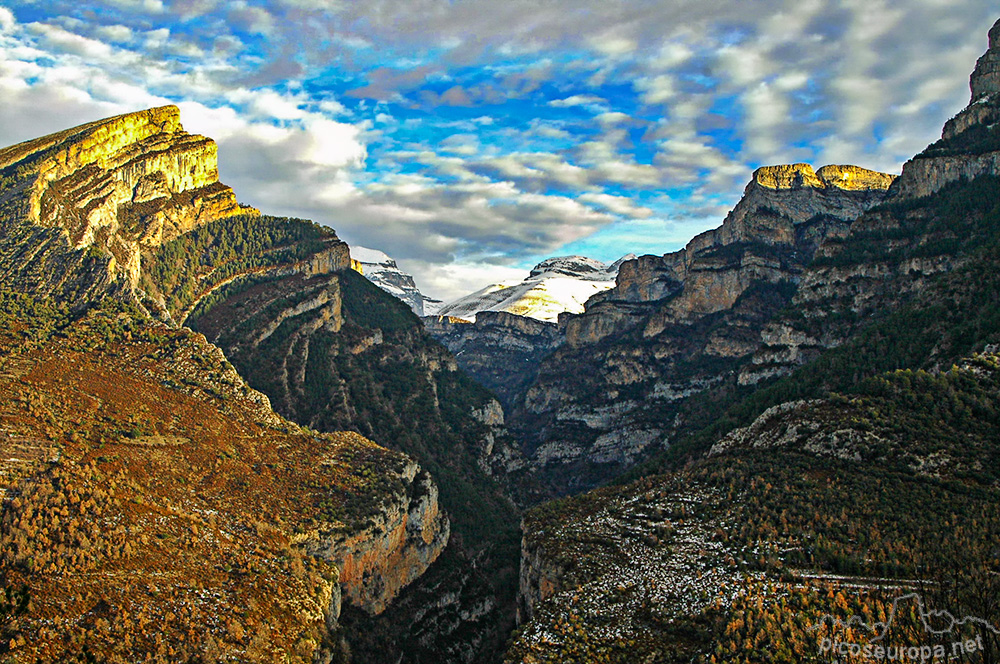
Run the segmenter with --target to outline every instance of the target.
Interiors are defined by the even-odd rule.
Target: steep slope
[[[446,349],[430,339],[409,307],[350,269],[349,249],[328,230],[302,221],[263,216],[223,218],[167,243],[146,258],[142,281],[172,319],[181,320],[219,345],[251,386],[267,394],[278,413],[320,431],[356,431],[384,445],[413,456],[433,476],[457,537],[442,563],[448,570],[423,583],[441,584],[454,602],[440,604],[433,610],[411,606],[409,612],[390,607],[381,619],[350,612],[351,631],[363,641],[352,640],[356,661],[380,661],[391,641],[395,652],[416,658],[418,652],[456,650],[458,661],[471,661],[495,654],[513,622],[514,590],[505,580],[516,574],[516,512],[495,473],[501,477],[514,448],[494,414],[500,408],[493,397],[462,374]],[[389,636],[368,646],[362,639],[380,629]],[[171,297],[156,295],[155,284],[170,284]],[[489,608],[477,614],[467,609],[489,599]],[[469,619],[443,619],[443,614],[464,612]],[[419,651],[411,646],[418,635],[427,642]],[[470,575],[468,563],[476,558],[477,568]]]
[[[352,271],[349,250],[331,230],[305,221],[265,216],[236,204],[231,191],[216,181],[214,142],[182,132],[176,108],[166,107],[97,122],[5,150],[2,189],[4,235],[0,267],[12,286],[37,298],[48,294],[83,317],[97,302],[128,302],[142,324],[128,325],[127,335],[153,334],[143,351],[171,365],[174,347],[162,347],[178,324],[202,325],[216,338],[225,332],[226,349],[248,382],[268,389],[278,410],[332,434],[332,438],[281,420],[259,394],[270,427],[306,438],[298,448],[258,428],[226,454],[245,459],[259,479],[233,478],[232,501],[243,501],[245,488],[257,497],[272,482],[275,495],[261,498],[256,520],[281,532],[271,538],[307,555],[305,564],[330,559],[339,571],[339,582],[325,581],[330,597],[344,595],[352,627],[342,635],[353,641],[392,611],[391,600],[440,556],[450,538],[445,511],[458,516],[462,529],[447,557],[462,573],[448,576],[455,614],[485,597],[498,598],[488,610],[436,630],[431,637],[465,646],[466,660],[496,651],[513,621],[513,585],[500,582],[516,573],[516,513],[491,475],[491,454],[500,454],[506,440],[492,413],[493,399],[459,373],[447,351],[424,336],[413,313]],[[114,396],[132,420],[131,406],[153,408],[152,402],[175,403],[161,390],[209,385],[194,397],[205,409],[194,411],[176,404],[176,412],[157,411],[167,422],[151,417],[149,446],[157,464],[123,468],[191,492],[200,489],[185,447],[210,445],[189,434],[161,436],[162,431],[205,427],[216,408],[227,414],[228,397],[211,383],[222,353],[194,336],[218,362],[198,361],[183,381],[154,369],[96,399],[99,405]],[[328,610],[292,620],[277,609],[305,603],[305,595],[277,592],[257,617],[262,623],[309,630],[301,657],[339,649],[324,623]],[[94,382],[102,362],[110,376],[143,367],[143,356],[127,338],[107,356],[95,354],[95,365],[69,381]],[[53,569],[32,567],[33,553],[15,556],[4,584],[14,588],[24,565],[29,588],[42,583],[53,608],[74,600],[51,590]],[[159,545],[160,561],[135,573],[157,576],[173,550],[179,560],[216,560],[218,555],[195,547],[190,554],[168,535]],[[450,482],[439,506],[437,484],[410,457],[378,447],[348,430],[364,430],[381,442],[417,453]],[[7,478],[35,472],[48,451],[25,443],[23,431],[13,442],[17,462]],[[66,642],[69,654],[82,652],[89,635],[68,621],[47,632],[43,640]],[[158,601],[156,613],[185,616],[194,630],[209,616],[179,610],[189,596],[172,593]],[[422,622],[411,614],[386,620],[401,641],[450,608],[441,605]],[[38,510],[24,516],[6,504],[3,531],[23,543],[18,528],[37,528]],[[272,523],[271,499],[302,505],[296,524]],[[138,591],[127,585],[113,600],[107,581],[86,600],[116,606]],[[217,647],[209,642],[189,647],[170,630],[161,649],[211,654]],[[288,340],[315,342],[312,356],[286,356]],[[231,521],[235,534],[245,530],[243,516],[224,513],[231,503],[206,508]],[[111,652],[109,643],[134,627],[129,624],[96,639],[95,650]],[[238,644],[223,655],[253,662],[271,656],[259,651],[242,654]],[[492,547],[476,537],[474,514],[484,534],[506,533]],[[281,570],[269,563],[261,574],[239,567],[262,584]],[[117,655],[129,661],[142,646],[134,638]],[[150,490],[150,501],[160,495],[139,481],[121,501]],[[63,395],[48,383],[38,394],[47,403]],[[218,437],[244,436],[233,428],[247,426],[240,418]],[[322,480],[327,464],[352,468]],[[291,374],[265,373],[260,369],[293,364]],[[254,606],[243,594],[233,599],[233,607]],[[279,639],[271,650],[299,651]],[[294,467],[281,465],[285,453],[297,455]],[[224,539],[197,526],[210,543]],[[344,441],[335,455],[324,441]],[[340,389],[350,398],[326,403]],[[67,355],[69,346],[57,345],[53,356]],[[79,545],[73,532],[58,542]],[[97,347],[88,340],[73,337],[82,348]],[[253,634],[255,641],[267,645],[267,635]],[[49,360],[44,372],[59,376]],[[261,541],[248,539],[251,554]],[[149,311],[161,322],[143,319]],[[478,564],[470,575],[469,558]],[[326,363],[335,354],[341,364]]]
[[[517,399],[509,423],[523,437],[531,464],[560,492],[578,491],[601,483],[673,440],[681,406],[695,395],[724,382],[758,348],[763,327],[790,301],[806,268],[825,240],[846,235],[852,219],[882,199],[894,177],[855,167],[828,166],[815,171],[805,163],[757,169],[741,200],[719,228],[697,236],[682,250],[662,257],[646,256],[621,264],[615,286],[589,300],[585,313],[564,319],[566,343],[540,363],[534,382]]]
[[[425,328],[436,339],[447,347],[463,370],[497,395],[505,411],[511,412],[529,385],[535,381],[542,359],[565,342],[565,313],[580,312],[588,299],[612,287],[620,265],[635,257],[631,254],[609,265],[590,259],[575,256],[549,259],[536,266],[523,282],[491,286],[442,307],[440,315],[423,317]],[[519,472],[523,466],[519,459],[508,465],[507,472]]]
[[[209,139],[183,132],[177,107],[169,106],[110,118],[0,150],[0,266],[0,286],[41,295],[53,294],[79,301],[135,285],[140,273],[140,252],[216,218],[257,212],[238,204],[231,189],[218,181],[216,144]]]
[[[961,265],[989,229],[982,224],[967,226],[965,231],[942,220],[954,218],[967,204],[966,197],[972,197],[981,213],[987,211],[978,199],[992,196],[989,183],[979,192],[963,187],[961,183],[1000,174],[1000,90],[995,69],[1000,58],[1000,22],[990,31],[989,49],[980,59],[970,79],[972,103],[946,124],[941,139],[907,162],[899,179],[891,186],[885,205],[855,220],[847,237],[826,243],[817,262],[805,276],[793,302],[794,311],[773,322],[764,333],[762,347],[755,353],[752,365],[742,370],[740,381],[748,384],[773,375],[782,375],[815,356],[821,350],[839,345],[868,320],[889,312],[925,287],[928,278]]]
[[[848,235],[827,245],[801,282],[795,305],[780,317],[801,324],[826,310],[803,295],[808,275],[853,267],[854,280],[828,281],[823,295],[836,306],[819,327],[835,329],[836,341],[789,365],[780,381],[710,390],[680,410],[689,431],[660,461],[632,472],[645,478],[542,506],[525,516],[521,574],[522,626],[505,661],[789,662],[902,658],[901,646],[910,658],[996,661],[1000,654],[1000,558],[995,545],[1000,528],[1000,439],[997,435],[1000,387],[1000,177],[986,169],[971,180],[959,178],[945,183],[911,181],[926,197],[899,196],[854,221]],[[962,138],[971,170],[990,149],[990,126]],[[936,260],[939,270],[920,270],[922,259]],[[971,85],[976,92],[984,65],[981,59]],[[880,265],[885,283],[864,271]],[[991,30],[990,52],[995,50],[999,23]],[[850,306],[858,306],[863,318],[849,316]]]
[[[717,445],[712,456],[673,473],[547,505],[526,516],[521,582],[525,621],[505,662],[605,661],[610,662],[827,662],[831,641],[907,649],[944,647],[949,654],[957,641],[974,640],[967,661],[993,661],[1000,652],[1000,630],[938,624],[939,634],[928,633],[916,613],[900,613],[884,643],[858,625],[844,629],[823,616],[848,623],[852,615],[885,619],[899,599],[915,591],[928,609],[1000,624],[995,598],[1000,589],[995,543],[1000,527],[1000,479],[995,472],[1000,451],[994,429],[1000,389],[995,349],[938,376],[917,372],[886,374],[870,384],[864,395],[790,404],[769,411],[747,429],[735,431]],[[956,398],[968,411],[930,406]]]
[[[590,297],[613,286],[614,279],[622,262],[634,257],[629,255],[609,265],[595,260],[580,256],[550,258],[535,266],[522,282],[506,282],[489,286],[440,307],[435,315],[474,321],[479,313],[484,311],[505,312],[549,322],[556,322],[560,313],[567,312],[578,313],[583,311],[583,306]]]
[[[354,245],[350,249],[352,267],[377,286],[407,304],[417,316],[432,315],[442,303],[424,296],[417,287],[412,276],[401,271],[394,260],[383,252]]]
[[[417,576],[443,547],[449,532],[425,477],[413,461],[353,434],[317,434],[274,415],[265,396],[248,388],[221,354],[201,336],[155,323],[136,309],[111,302],[72,316],[63,304],[0,293],[0,415],[4,494],[0,524],[0,586],[26,589],[31,603],[9,626],[0,649],[12,661],[139,661],[152,654],[161,662],[211,657],[270,662],[279,653],[300,662],[325,661],[340,648],[331,632],[340,613],[341,590],[354,601],[377,609],[396,593],[407,575]]]

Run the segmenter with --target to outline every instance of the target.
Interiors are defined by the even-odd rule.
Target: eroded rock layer
[[[882,200],[895,177],[852,166],[828,166],[815,170],[805,163],[757,169],[738,204],[719,228],[696,236],[683,250],[662,256],[644,256],[621,264],[615,287],[590,299],[584,314],[564,318],[565,344],[539,364],[536,378],[517,403],[510,422],[527,439],[527,453],[534,467],[560,491],[576,491],[607,479],[670,441],[681,405],[689,398],[721,383],[760,346],[760,335],[767,322],[788,303],[808,265],[824,242],[847,234],[853,219]]]
[[[4,286],[39,294],[56,293],[79,297],[109,289],[114,282],[120,288],[136,285],[141,271],[141,252],[210,221],[237,214],[256,214],[254,209],[239,205],[232,190],[218,181],[217,146],[210,138],[185,133],[180,123],[179,109],[171,105],[98,121],[0,150],[0,214],[4,231],[0,245]]]

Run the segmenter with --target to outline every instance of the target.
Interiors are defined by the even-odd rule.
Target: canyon
[[[477,293],[431,317],[411,278],[380,251],[354,251],[327,226],[244,207],[219,177],[215,142],[186,132],[173,105],[112,117],[0,150],[0,654],[7,661],[132,661],[447,662],[451,663],[804,661],[817,658],[811,625],[831,611],[884,615],[898,590],[918,588],[935,604],[996,623],[1000,399],[1000,197],[1000,20],[970,79],[971,103],[944,126],[941,139],[907,162],[898,177],[854,166],[793,164],[759,167],[723,223],[670,254],[627,257],[610,265],[575,256],[543,261],[523,283]],[[894,637],[911,646],[927,636],[912,615],[902,618]],[[984,651],[1000,654],[997,635],[984,633]]]

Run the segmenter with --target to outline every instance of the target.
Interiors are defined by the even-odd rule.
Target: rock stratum
[[[450,525],[433,480],[413,459],[348,431],[366,427],[363,413],[320,435],[274,413],[271,400],[248,385],[219,348],[177,323],[194,321],[234,291],[252,289],[258,301],[285,303],[242,329],[239,347],[257,348],[304,319],[334,335],[345,322],[340,280],[352,267],[348,248],[330,229],[300,220],[270,217],[238,203],[232,189],[218,182],[215,142],[183,131],[176,107],[163,107],[96,122],[0,150],[0,301],[7,324],[2,368],[8,412],[3,417],[4,495],[0,533],[5,542],[1,573],[4,588],[32,597],[22,613],[0,625],[12,661],[65,661],[94,654],[108,661],[135,661],[153,653],[162,660],[218,657],[270,662],[278,652],[296,662],[328,661],[343,651],[344,630],[337,626],[342,601],[372,615],[383,612],[397,594],[422,575],[448,545]],[[366,312],[378,319],[392,303],[374,297]],[[454,367],[444,351],[437,364]],[[374,323],[365,338],[382,334]]]
[[[652,453],[656,453],[713,417],[707,401],[758,387],[798,369],[925,291],[935,280],[964,266],[988,233],[990,179],[1000,174],[1000,93],[996,78],[1000,24],[992,27],[989,46],[970,79],[972,102],[945,125],[941,139],[906,163],[899,178],[853,166],[834,165],[815,169],[803,163],[757,169],[743,196],[719,228],[696,236],[683,250],[662,256],[643,256],[621,265],[615,287],[589,299],[584,313],[561,320],[566,341],[540,363],[534,379],[512,398],[508,425],[523,437],[529,465],[558,491],[573,492],[603,482]]]
[[[788,303],[823,243],[848,234],[855,217],[883,201],[895,177],[852,166],[828,166],[815,170],[806,163],[758,168],[737,205],[719,228],[694,237],[683,250],[662,256],[644,256],[621,263],[614,287],[590,298],[584,313],[559,321],[566,341],[533,368],[535,375],[519,395],[509,398],[513,405],[508,423],[524,438],[530,465],[558,492],[575,492],[606,480],[668,444],[678,423],[679,407],[689,398],[719,384],[760,346],[760,335],[769,320]]]
[[[1000,31],[1000,22],[990,32],[990,51],[973,74],[973,104],[948,124],[942,139],[912,160],[879,201],[820,242],[777,308],[757,310],[754,331],[738,361],[717,366],[718,382],[687,393],[675,384],[659,389],[662,398],[682,401],[670,415],[676,436],[666,452],[630,472],[631,480],[533,508],[524,518],[520,592],[522,622],[504,662],[821,662],[831,658],[825,643],[858,643],[878,657],[891,654],[860,616],[893,616],[890,639],[896,650],[945,652],[956,633],[981,640],[984,661],[1000,651],[997,635],[1000,564],[996,555],[998,446],[995,432],[1000,394],[1000,322],[995,304],[1000,293],[1000,176],[981,159],[995,149],[994,123],[981,124],[984,80]],[[632,273],[623,268],[618,285],[633,286],[628,312],[634,319],[628,346],[612,336],[580,343],[603,362],[627,355],[634,372],[653,366],[642,346],[663,337],[669,326],[646,338],[647,322],[683,294],[682,285],[652,301],[653,314],[636,306],[670,278],[660,257],[641,257]],[[690,335],[727,334],[740,300],[712,314],[718,327],[685,328]],[[629,422],[652,400],[639,375]],[[667,309],[670,326],[697,316],[697,308],[688,305]],[[911,166],[944,158],[957,169],[950,173]],[[663,378],[673,381],[699,367],[663,366]],[[944,607],[978,619],[979,629],[944,615]],[[563,384],[564,401],[588,392]],[[608,299],[594,308],[625,308],[625,300]],[[578,410],[587,425],[594,420],[596,408]],[[564,347],[546,362],[572,358]]]
[[[217,146],[211,139],[186,133],[180,124],[179,109],[169,106],[102,120],[0,150],[0,214],[5,222],[0,257],[5,268],[3,285],[35,293],[84,296],[109,288],[136,286],[141,267],[141,253],[209,221],[231,215],[257,212],[238,203],[232,190],[218,181]]]

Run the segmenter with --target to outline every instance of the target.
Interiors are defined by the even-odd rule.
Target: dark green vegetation
[[[817,271],[912,264],[915,260],[943,261],[943,268],[930,276],[887,270],[884,282],[866,281],[803,307],[798,301],[777,314],[777,319],[815,335],[832,330],[844,341],[787,376],[755,387],[726,382],[681,406],[681,439],[658,458],[619,478],[617,486],[534,510],[527,516],[529,539],[559,566],[577,565],[577,593],[559,595],[540,606],[540,622],[520,635],[507,661],[533,655],[540,661],[633,662],[648,656],[662,662],[781,662],[830,661],[819,649],[823,637],[866,644],[872,635],[859,627],[808,629],[828,613],[846,621],[854,613],[869,623],[885,619],[895,598],[917,591],[927,608],[1000,623],[1000,355],[1000,178],[989,176],[951,184],[930,198],[886,203],[860,219],[849,237],[827,247],[811,268]],[[592,613],[575,597],[604,592],[599,581],[613,570],[602,551],[628,551],[622,543],[598,535],[592,523],[616,518],[661,535],[648,554],[683,560],[686,551],[701,549],[689,574],[716,576],[717,595],[708,592],[686,612],[657,605],[654,591],[625,589],[623,599],[606,596],[606,604],[630,606],[621,641],[607,639],[600,614]],[[912,601],[896,619],[886,645],[933,645],[979,637],[984,649],[956,661],[1000,662],[1000,638],[990,629],[957,628],[941,637],[927,636]],[[671,501],[693,493],[702,496],[698,508],[681,516],[656,508],[656,495]],[[537,635],[544,629],[557,636],[557,646],[542,644]],[[581,559],[580,544],[595,557]]]
[[[878,243],[870,232],[844,242],[842,251],[863,262],[903,262],[942,234],[961,239],[962,251],[951,255],[960,267],[937,276],[929,285],[895,307],[887,306],[860,318],[825,314],[810,320],[792,306],[782,315],[806,328],[843,322],[848,340],[790,375],[752,392],[749,388],[726,387],[686,406],[685,419],[691,423],[690,432],[649,468],[665,469],[701,453],[732,428],[747,425],[767,408],[792,400],[823,398],[834,392],[847,395],[866,394],[881,383],[865,380],[895,370],[942,371],[990,344],[1000,343],[1000,196],[1000,177],[987,177],[951,185],[934,197],[885,206],[875,214],[884,220],[899,220],[901,230],[892,232],[893,239],[908,238],[908,252],[895,241]],[[892,283],[885,285],[885,293],[891,292]]]
[[[144,262],[140,285],[147,295],[161,300],[173,315],[185,311],[210,289],[238,276],[250,276],[266,267],[294,263],[310,256],[323,249],[335,236],[329,229],[303,220],[255,215],[240,215],[205,224],[162,246]],[[203,302],[201,306],[210,306],[210,302]]]
[[[336,246],[324,232],[308,222],[263,217],[220,220],[166,244],[157,254],[147,278],[154,283],[170,282],[169,309],[175,314],[190,308],[186,323],[218,344],[248,383],[268,395],[274,408],[288,418],[319,431],[356,431],[380,444],[412,455],[439,485],[442,505],[452,519],[453,542],[441,563],[410,592],[418,595],[431,582],[439,593],[456,593],[460,605],[488,601],[489,609],[466,623],[426,625],[441,618],[432,612],[420,624],[413,616],[426,614],[418,603],[399,603],[377,619],[347,611],[348,633],[358,633],[354,662],[386,661],[385,644],[381,639],[366,641],[362,634],[394,634],[395,645],[413,661],[426,661],[427,653],[465,647],[478,662],[496,657],[505,634],[512,624],[516,589],[518,514],[482,461],[487,440],[497,432],[472,416],[493,397],[458,370],[448,352],[428,336],[410,309],[352,270],[288,270],[291,261],[311,261],[316,251]],[[423,631],[424,646],[413,641]],[[337,509],[353,509],[348,501]],[[468,631],[480,633],[470,641]],[[440,632],[428,639],[427,630]]]
[[[573,571],[578,592],[560,595],[541,607],[543,628],[557,635],[556,647],[540,645],[532,629],[522,634],[508,661],[534,653],[540,662],[633,662],[648,657],[664,662],[780,662],[827,661],[818,650],[823,636],[866,644],[872,635],[860,629],[809,631],[826,613],[846,620],[853,614],[883,620],[894,598],[917,591],[928,608],[1000,623],[1000,446],[997,433],[1000,384],[997,355],[987,355],[940,375],[899,370],[864,381],[863,396],[800,407],[778,418],[771,426],[783,434],[781,445],[768,449],[732,448],[729,452],[701,459],[676,472],[550,504],[529,513],[527,531],[554,566]],[[614,553],[629,546],[582,526],[617,516],[634,525],[651,513],[646,532],[662,535],[646,554],[682,560],[687,550],[699,551],[692,568],[671,581],[652,576],[652,590],[627,586],[617,599],[605,588],[615,582]],[[987,629],[958,629],[936,639],[929,637],[909,605],[885,645],[917,646],[980,637],[985,651],[962,661],[995,662],[1000,658],[1000,637]],[[691,612],[657,602],[655,589],[695,578],[712,578]],[[640,605],[628,618],[619,608],[614,623],[637,625],[616,641],[603,636],[608,613],[591,613],[575,598],[596,593],[605,608],[637,598]],[[656,497],[692,494],[707,496],[685,511],[665,511],[656,506]],[[861,437],[861,444],[848,445],[847,430]],[[808,443],[827,441],[825,454]]]

